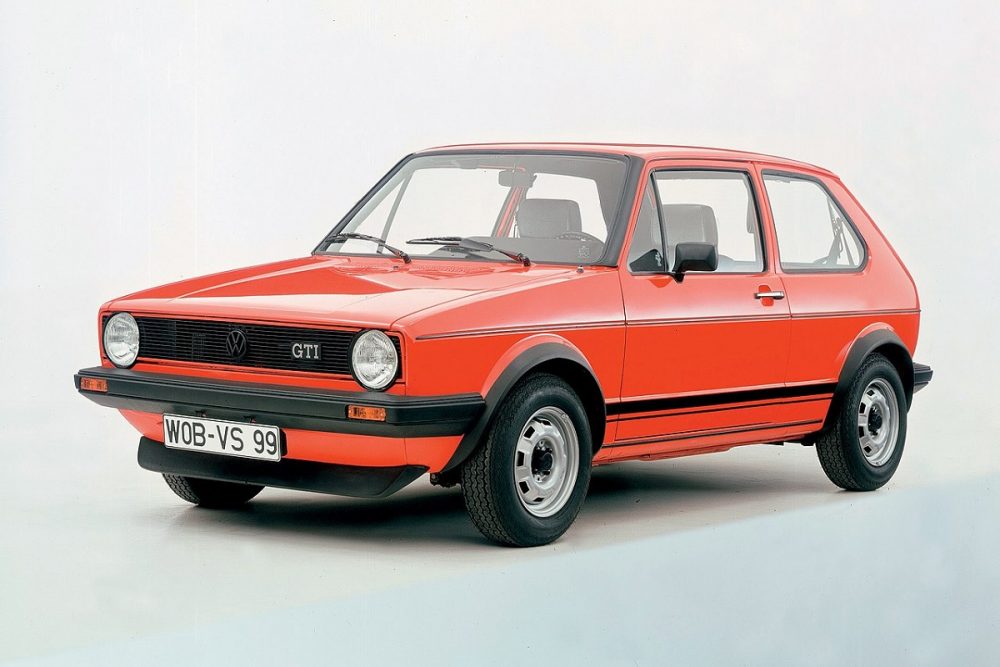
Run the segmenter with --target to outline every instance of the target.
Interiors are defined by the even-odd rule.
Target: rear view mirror
[[[535,175],[522,170],[503,170],[499,172],[498,179],[499,185],[503,187],[521,187],[530,188],[535,179]]]
[[[676,244],[674,251],[674,265],[672,273],[678,282],[682,281],[684,273],[691,271],[715,271],[718,266],[718,257],[716,245],[708,243],[687,242]]]

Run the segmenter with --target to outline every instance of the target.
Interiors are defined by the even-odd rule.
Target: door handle
[[[779,300],[777,299],[782,299],[785,297],[785,293],[782,291],[760,291],[754,294],[756,299],[760,300],[761,299],[769,298]]]

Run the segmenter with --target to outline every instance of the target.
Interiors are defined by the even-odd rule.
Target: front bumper
[[[385,467],[353,466],[289,459],[273,462],[192,452],[168,448],[159,442],[144,437],[139,440],[138,463],[142,468],[155,472],[193,477],[325,493],[346,496],[370,498],[382,498],[390,495],[412,482],[428,470],[422,466],[408,465]]]
[[[429,397],[415,397],[373,392],[345,392],[215,380],[103,367],[80,370],[74,377],[77,389],[89,399],[101,405],[131,411],[162,414],[167,413],[240,421],[255,421],[285,428],[345,434],[411,438],[460,435],[465,433],[484,410],[485,402],[478,393]],[[382,422],[347,419],[347,405],[359,405],[385,408],[386,419]],[[107,381],[107,392],[80,389],[83,377]]]

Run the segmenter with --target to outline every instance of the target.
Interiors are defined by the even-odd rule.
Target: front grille
[[[350,375],[350,345],[357,332],[212,321],[141,317],[136,317],[140,332],[139,358],[169,360],[299,371]],[[233,331],[240,331],[245,335],[246,351],[242,356],[231,355],[227,339]],[[291,352],[295,343],[319,346],[319,359],[295,358]],[[400,354],[398,337],[390,336]]]

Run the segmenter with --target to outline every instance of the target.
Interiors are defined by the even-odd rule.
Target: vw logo
[[[245,356],[248,350],[248,344],[246,335],[242,330],[236,329],[232,329],[228,334],[226,338],[226,348],[229,355],[235,360],[240,360]]]

